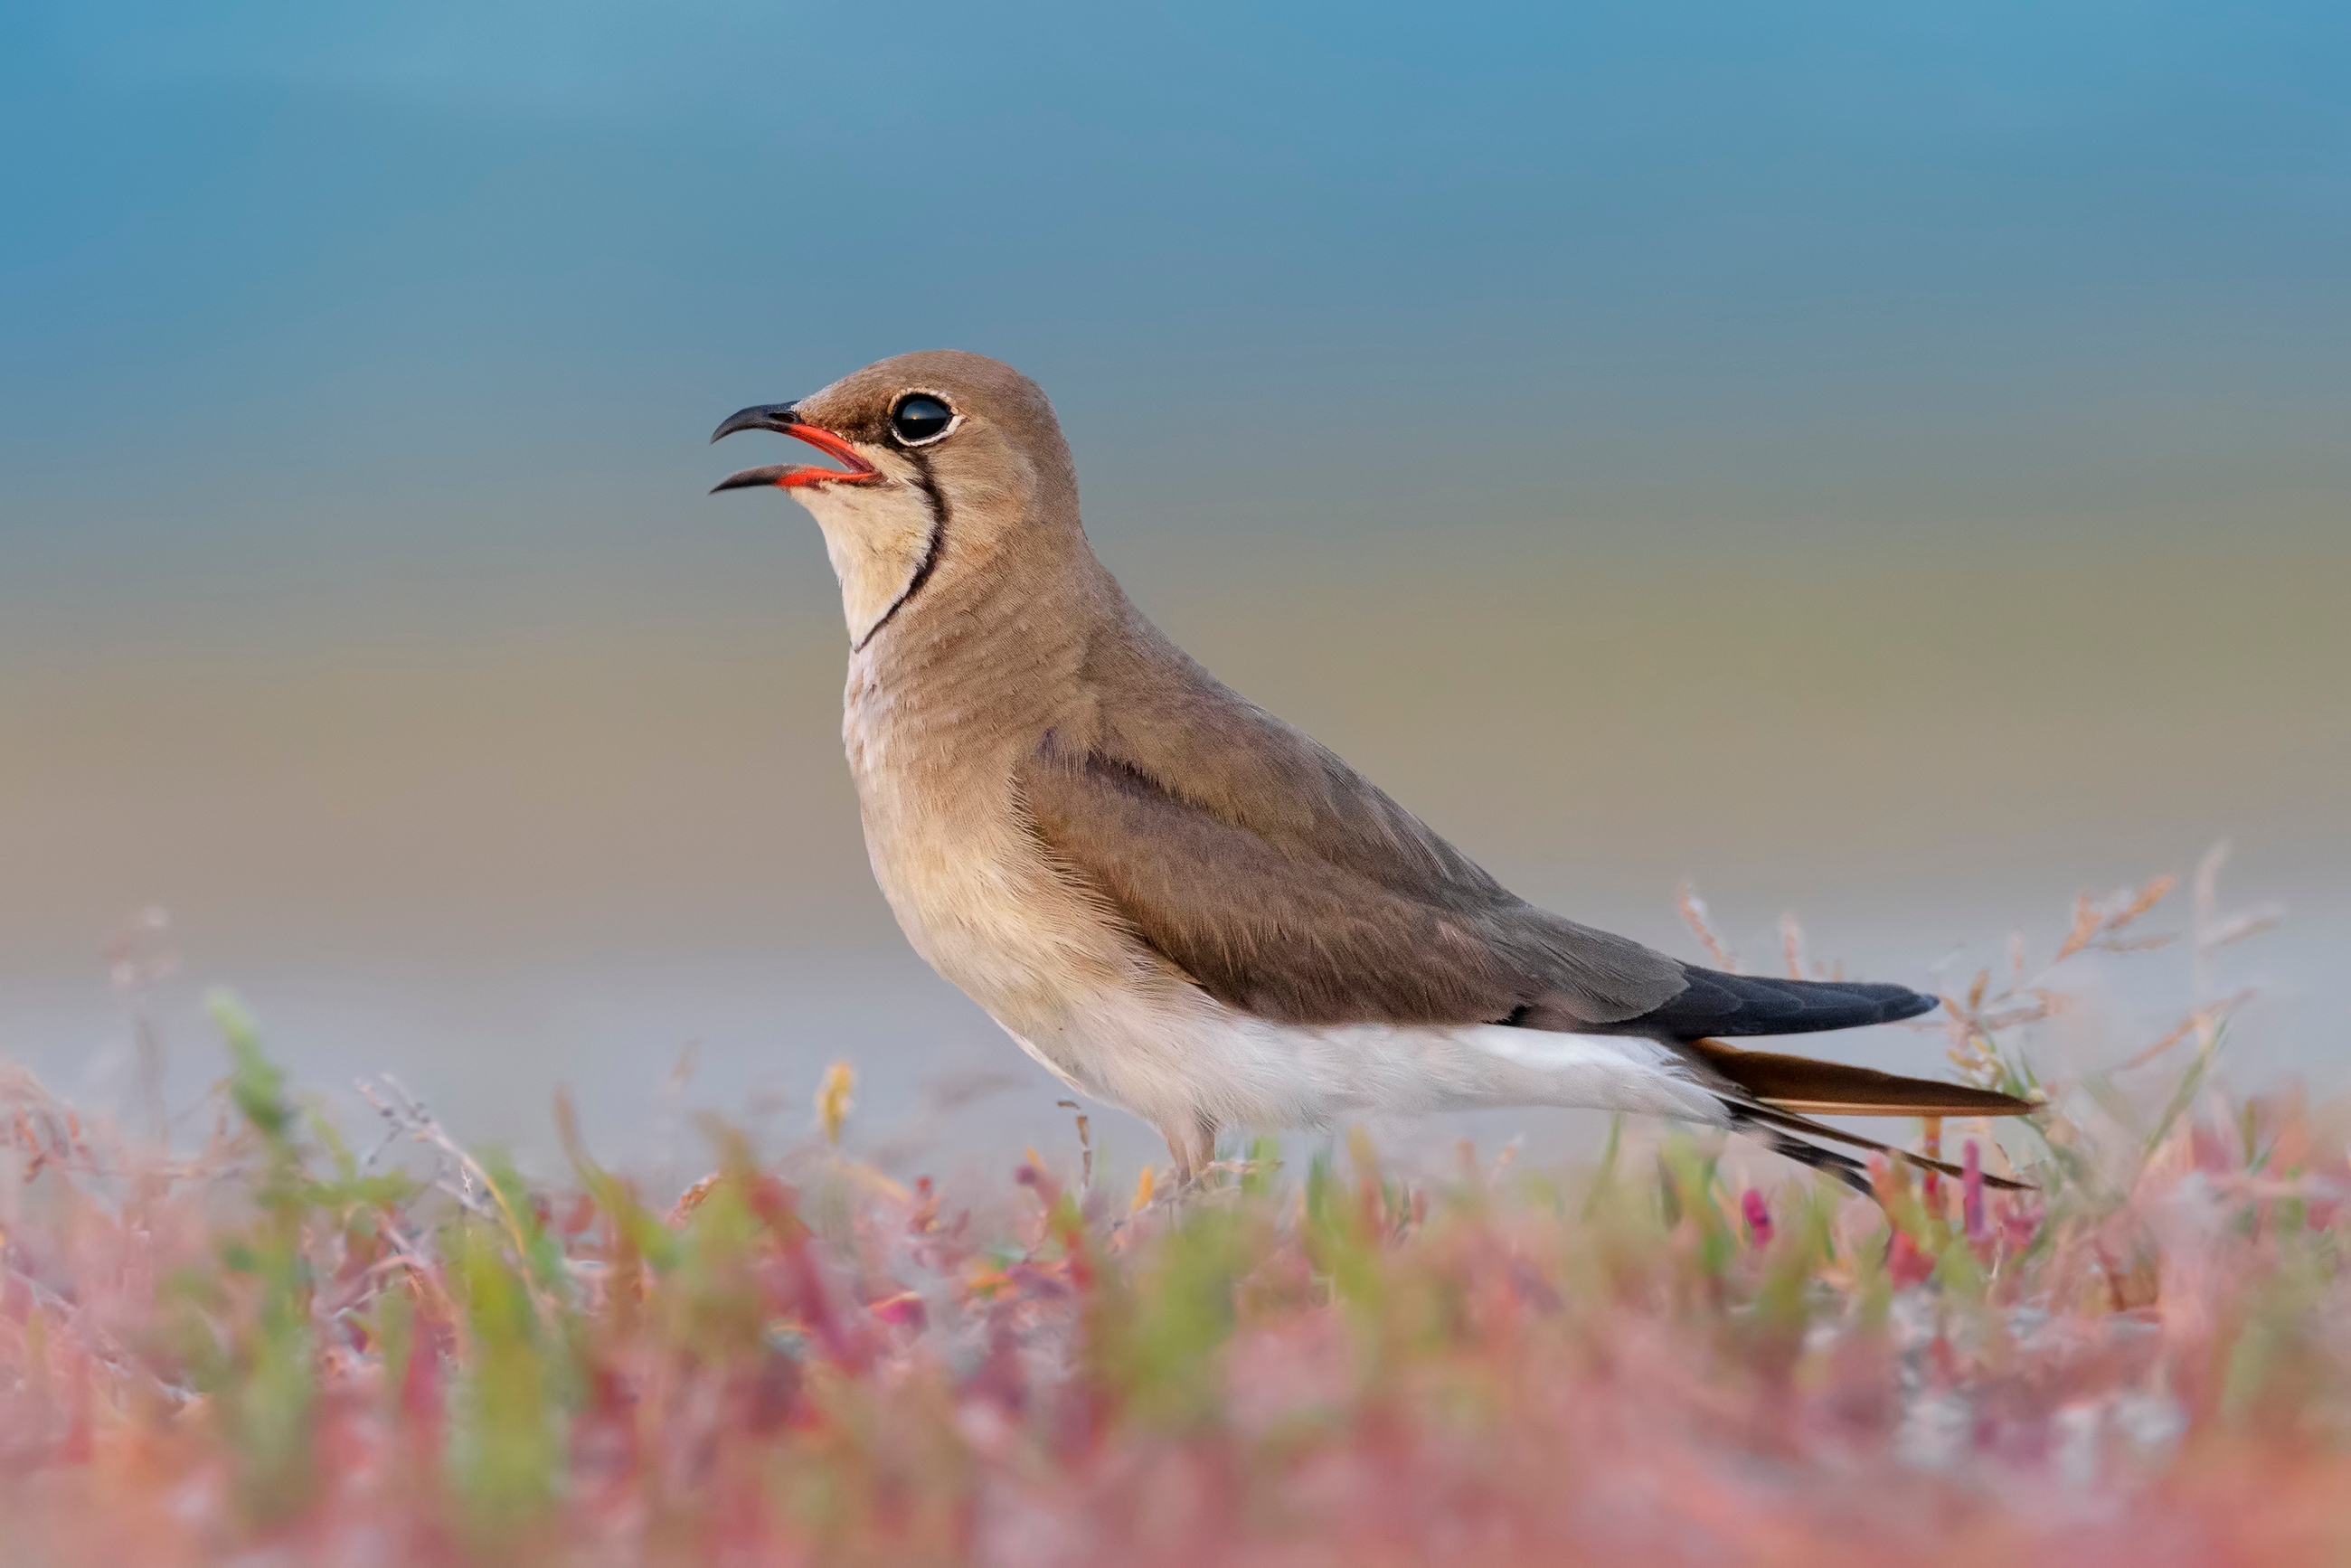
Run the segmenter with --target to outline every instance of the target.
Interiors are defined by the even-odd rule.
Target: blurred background
[[[1090,531],[1137,601],[1221,676],[1335,747],[1528,896],[1697,958],[1673,890],[1691,876],[1747,963],[1777,967],[1782,911],[1802,915],[1810,955],[1874,977],[1960,988],[2018,929],[2045,956],[2074,896],[2179,870],[2227,836],[2231,894],[2288,908],[2286,926],[2226,958],[2262,996],[2231,1043],[2240,1074],[2351,1085],[2351,22],[2337,5],[2149,3],[1426,7],[498,4],[21,4],[0,20],[0,1050],[67,1092],[122,1104],[144,1092],[109,947],[152,905],[172,915],[116,956],[181,963],[143,998],[177,1107],[219,1071],[200,988],[233,985],[307,1084],[394,1071],[465,1136],[546,1150],[550,1092],[570,1083],[601,1149],[656,1158],[692,1104],[798,1134],[825,1061],[860,1064],[871,1122],[912,1150],[1067,1136],[1057,1089],[904,947],[868,876],[837,734],[845,639],[814,526],[781,497],[703,493],[767,451],[703,444],[716,420],[906,349],[962,346],[1013,361],[1053,394],[1081,460]],[[2176,948],[2113,981],[2092,1052],[2152,1042],[2193,998]],[[1890,1030],[1849,1055],[1932,1071],[1940,1037]],[[1096,1116],[1129,1166],[1156,1151],[1138,1124]],[[1575,1120],[1526,1113],[1486,1129],[1563,1135]]]

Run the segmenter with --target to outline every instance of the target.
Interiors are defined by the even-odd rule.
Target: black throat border
[[[922,558],[901,592],[862,637],[852,643],[852,653],[861,652],[927,583],[943,550],[950,510],[935,481],[927,455],[918,450],[910,450],[905,454],[916,470],[914,482],[926,501],[931,522]]]

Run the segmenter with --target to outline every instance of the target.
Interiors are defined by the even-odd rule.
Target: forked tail
[[[1881,1153],[1955,1176],[1963,1175],[1960,1168],[1821,1123],[1815,1116],[1989,1117],[2028,1114],[2034,1103],[1995,1091],[1890,1074],[1876,1070],[1771,1052],[1750,1051],[1706,1038],[1677,1043],[1734,1092],[1721,1096],[1734,1124],[1782,1155],[1828,1173],[1866,1195],[1873,1191],[1861,1161],[1789,1135],[1792,1132]],[[1985,1185],[2006,1190],[2030,1190],[2029,1184],[1983,1174]]]

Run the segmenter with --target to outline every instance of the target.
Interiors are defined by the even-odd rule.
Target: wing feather
[[[1564,1029],[1628,1018],[1651,1010],[1683,987],[1679,964],[1627,940],[1577,925],[1517,900],[1365,783],[1358,816],[1321,835],[1302,812],[1270,833],[1188,799],[1137,764],[1048,738],[1019,779],[1035,832],[1053,857],[1128,924],[1135,935],[1219,1000],[1257,1016],[1290,1024],[1466,1024],[1513,1020]]]

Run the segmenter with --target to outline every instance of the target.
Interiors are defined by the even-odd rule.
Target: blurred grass
[[[233,1001],[214,1007],[231,1061],[203,1147],[175,1153],[85,1120],[19,1071],[0,1075],[0,1563],[1562,1563],[2340,1562],[2351,1548],[2351,1329],[2344,1251],[2351,1174],[2336,1118],[2290,1090],[2231,1097],[2217,1070],[2229,1009],[2204,1007],[2134,1063],[2079,1082],[2050,1082],[2029,1056],[2078,956],[2150,946],[2138,922],[2169,888],[2162,880],[2081,907],[2051,961],[1948,998],[1952,1058],[1968,1075],[2048,1094],[2031,1123],[1931,1127],[1946,1155],[2038,1184],[2018,1196],[1878,1161],[1874,1204],[1733,1143],[1628,1124],[1590,1169],[1536,1171],[1463,1146],[1449,1171],[1391,1167],[1363,1134],[1295,1169],[1270,1140],[1232,1151],[1201,1187],[1174,1197],[1099,1185],[1084,1124],[1065,1158],[1027,1154],[1003,1186],[954,1193],[895,1181],[845,1152],[853,1077],[828,1074],[808,1145],[764,1157],[723,1122],[707,1124],[714,1172],[666,1211],[596,1160],[559,1102],[569,1176],[540,1183],[459,1146],[393,1083],[371,1092],[382,1124],[358,1145],[299,1102]],[[2188,942],[2201,968],[2241,931],[2210,898],[2210,862]]]

